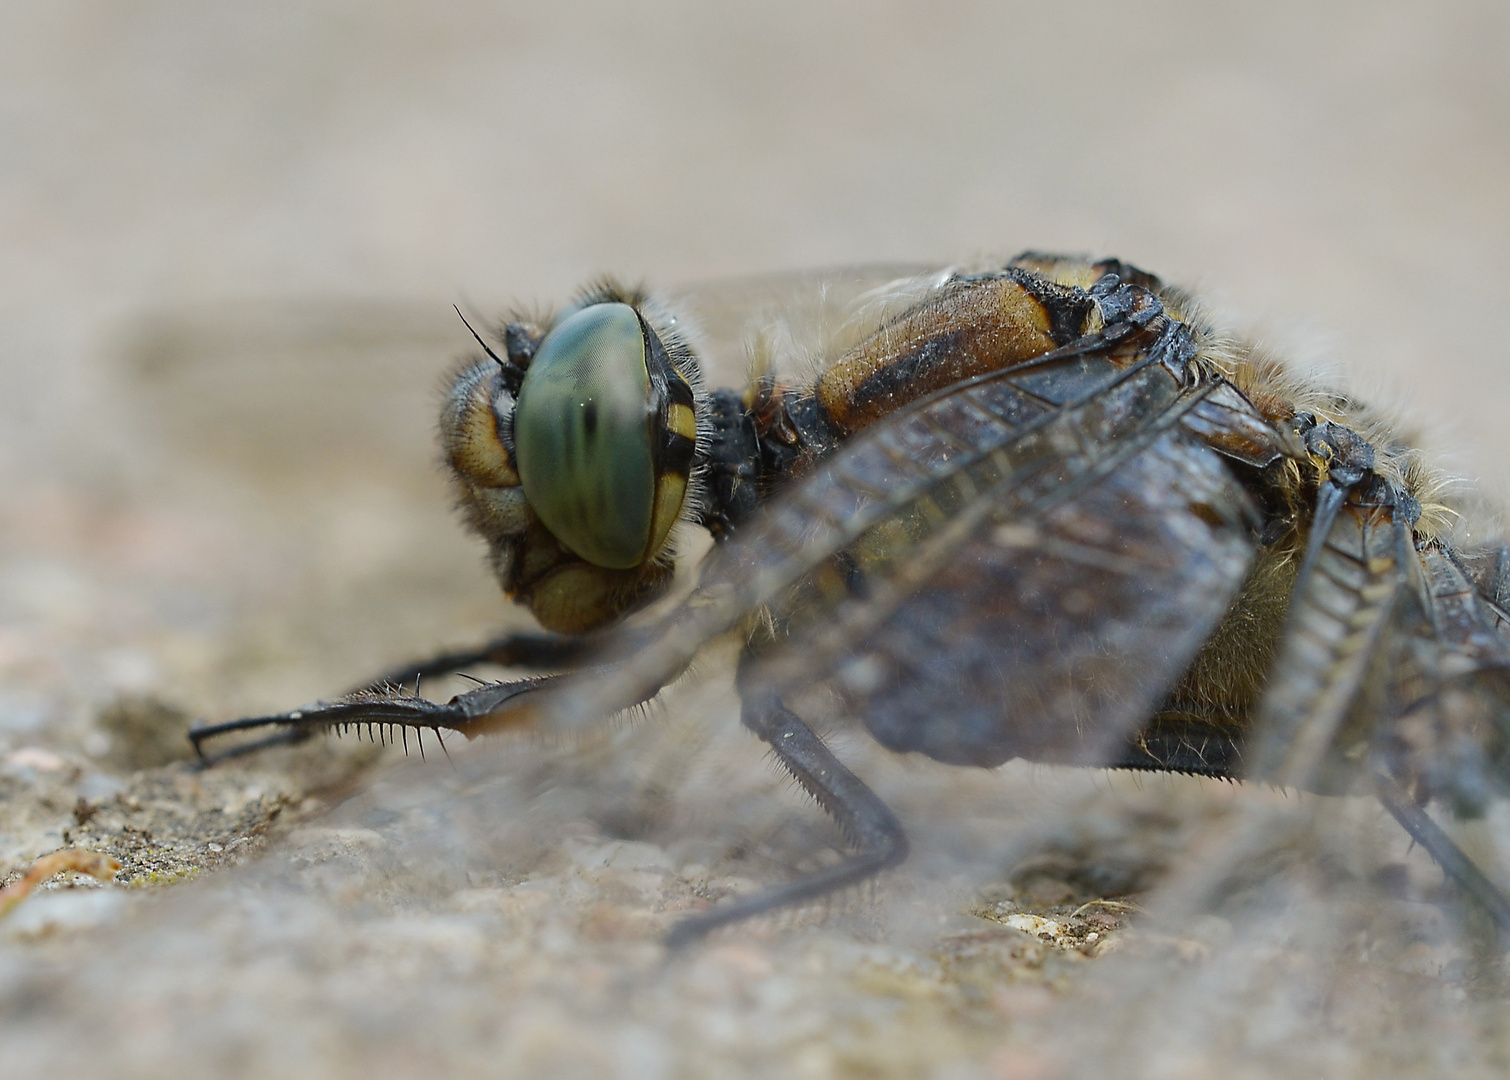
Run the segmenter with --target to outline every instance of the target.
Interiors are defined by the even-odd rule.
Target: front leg
[[[197,753],[205,761],[227,760],[274,746],[301,743],[320,731],[367,726],[370,732],[394,733],[407,744],[407,729],[456,730],[472,737],[507,707],[520,705],[519,697],[559,682],[558,676],[537,676],[508,683],[490,684],[441,705],[418,697],[418,688],[423,679],[454,673],[477,664],[567,669],[581,669],[601,643],[596,637],[510,632],[474,648],[444,653],[398,666],[343,695],[339,700],[289,712],[195,727],[188,733]],[[275,728],[268,736],[240,744],[211,757],[202,750],[205,741],[235,732]],[[398,690],[413,681],[413,696],[403,696]]]
[[[409,732],[431,731],[440,739],[442,730],[456,731],[470,738],[505,728],[528,727],[534,717],[530,697],[573,677],[592,677],[589,672],[538,676],[505,683],[488,684],[439,704],[420,697],[359,691],[334,702],[322,703],[284,713],[192,727],[188,735],[201,759],[210,763],[248,753],[272,745],[300,741],[317,732],[366,728],[371,738],[401,739],[406,747]],[[274,734],[211,757],[204,752],[204,742],[233,733],[274,728]]]
[[[722,905],[678,923],[666,940],[669,948],[692,943],[716,928],[776,909],[809,900],[864,881],[905,860],[909,843],[899,822],[887,805],[833,755],[819,737],[772,693],[747,695],[742,712],[742,722],[767,743],[796,780],[837,823],[857,850],[840,863],[792,881]]]
[[[476,647],[444,653],[398,666],[363,684],[356,690],[377,690],[419,682],[424,679],[458,672],[465,668],[480,664],[515,667],[570,669],[581,665],[594,648],[595,640],[591,637],[519,632],[505,634]]]

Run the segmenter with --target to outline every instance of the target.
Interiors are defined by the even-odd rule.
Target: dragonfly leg
[[[446,675],[480,663],[509,667],[550,668],[568,669],[579,665],[590,651],[593,643],[591,638],[522,632],[505,634],[472,648],[447,652],[394,667],[356,689],[370,690],[407,685],[423,679]]]
[[[813,899],[866,880],[905,860],[909,844],[900,823],[884,802],[838,760],[802,719],[784,706],[774,694],[746,700],[742,716],[744,724],[771,746],[778,759],[801,785],[840,826],[857,850],[844,861],[780,886],[774,887],[717,907],[680,922],[667,937],[667,946],[674,948],[694,942],[712,930],[775,909]]]
[[[1380,771],[1374,776],[1376,793],[1380,801],[1411,837],[1423,847],[1448,877],[1489,914],[1502,933],[1510,933],[1510,899],[1426,813],[1389,774]]]
[[[364,728],[371,738],[407,740],[408,733],[454,731],[470,737],[497,729],[502,715],[509,714],[523,724],[528,718],[528,703],[520,699],[553,686],[567,676],[549,675],[486,685],[440,704],[420,697],[359,692],[334,702],[325,702],[284,713],[195,726],[188,735],[201,759],[209,764],[275,745],[301,741],[320,731],[355,729],[360,734]],[[238,732],[270,731],[264,738],[244,743],[213,756],[205,754],[205,742]]]
[[[480,717],[465,710],[474,709],[474,699],[498,697],[502,685],[515,688],[498,699],[498,705],[527,690],[533,691],[558,680],[551,676],[539,676],[505,684],[490,684],[441,706],[418,699],[418,685],[426,678],[449,674],[477,664],[574,670],[585,665],[597,643],[591,636],[568,636],[534,633],[508,633],[470,649],[453,651],[401,665],[353,689],[336,702],[271,716],[247,718],[221,724],[196,726],[189,735],[202,760],[226,760],[272,747],[303,742],[318,732],[348,726],[372,725],[391,734],[392,728],[445,728],[474,734],[480,726]],[[234,732],[261,728],[276,729],[264,737],[237,745],[210,758],[202,750],[204,741]],[[413,697],[398,696],[395,691],[413,683]]]

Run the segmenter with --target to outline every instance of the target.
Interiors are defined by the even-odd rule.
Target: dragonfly
[[[1483,813],[1510,779],[1510,546],[1454,544],[1449,506],[1420,454],[1355,398],[1305,383],[1268,352],[1214,324],[1196,297],[1122,261],[1028,252],[998,264],[903,275],[831,304],[847,312],[803,374],[782,373],[780,332],[755,333],[747,386],[706,388],[696,327],[647,291],[597,282],[555,315],[509,317],[454,374],[441,411],[441,442],[466,523],[485,540],[502,591],[533,613],[545,633],[518,633],[406,665],[353,694],[282,713],[195,726],[197,751],[239,731],[266,735],[227,754],[330,730],[379,729],[406,743],[411,733],[578,732],[654,700],[715,640],[738,634],[741,719],[849,838],[843,861],[686,918],[669,939],[684,945],[723,925],[859,884],[906,859],[909,839],[895,813],[833,753],[796,704],[823,697],[889,749],[959,766],[992,767],[1014,760],[1243,779],[1323,794],[1369,792],[1499,926],[1510,930],[1510,900],[1425,811],[1433,801],[1464,817]],[[542,670],[434,702],[402,691],[402,683],[486,663]],[[694,528],[716,540],[689,592],[669,600],[678,551]],[[1229,866],[1252,841],[1225,844]]]

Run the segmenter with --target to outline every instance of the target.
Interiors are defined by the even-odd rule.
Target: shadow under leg
[[[857,850],[842,862],[780,886],[733,901],[680,922],[667,937],[667,947],[676,948],[698,940],[712,930],[775,909],[810,900],[869,879],[904,860],[909,850],[905,833],[891,810],[858,778],[840,763],[800,717],[785,707],[775,695],[766,694],[745,702],[742,717],[744,724],[767,743],[797,781],[839,825]]]

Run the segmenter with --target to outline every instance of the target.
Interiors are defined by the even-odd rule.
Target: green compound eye
[[[548,333],[530,362],[518,396],[513,423],[517,468],[526,497],[546,527],[566,548],[597,566],[624,570],[641,564],[648,550],[655,493],[649,377],[643,333],[636,309],[622,302],[591,305],[567,317]]]

